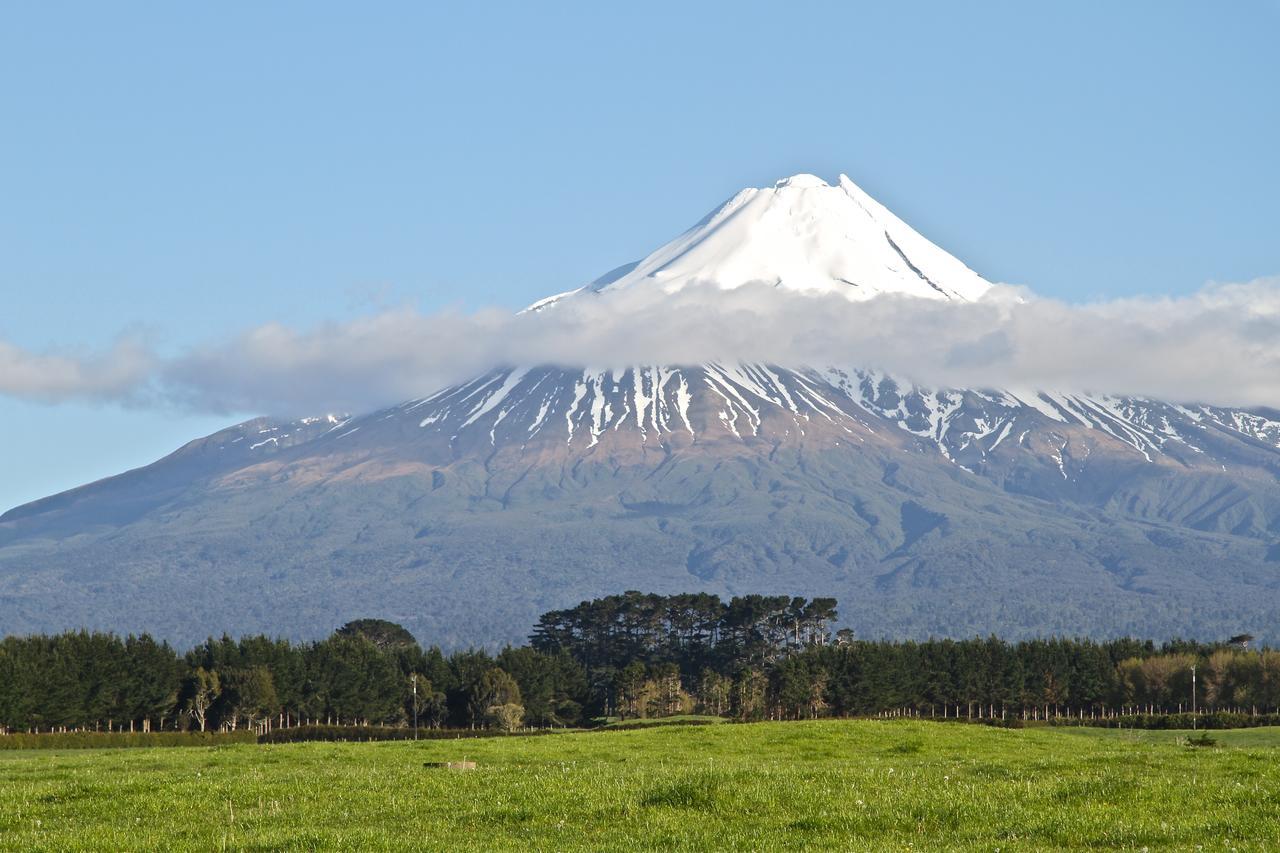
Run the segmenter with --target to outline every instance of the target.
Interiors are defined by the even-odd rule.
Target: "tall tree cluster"
[[[648,663],[668,662],[683,666],[741,662],[764,665],[796,651],[830,642],[829,624],[837,618],[835,598],[804,599],[800,597],[752,595],[732,598],[727,604],[712,594],[699,593],[664,596],[630,591],[620,595],[584,602],[573,608],[548,612],[539,618],[531,638],[531,646],[545,652],[565,651],[588,667],[617,667],[638,660]]]

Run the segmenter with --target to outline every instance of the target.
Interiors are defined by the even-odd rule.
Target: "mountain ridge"
[[[1208,406],[1130,396],[987,388],[933,388],[868,367],[719,362],[598,368],[530,364],[497,368],[428,395],[362,415],[246,422],[193,442],[149,466],[19,507],[0,516],[0,625],[10,632],[86,627],[149,631],[182,643],[222,630],[315,637],[352,618],[373,614],[398,621],[428,640],[454,646],[519,640],[538,613],[623,589],[834,595],[847,624],[870,636],[1093,634],[1208,637],[1247,630],[1261,637],[1280,612],[1280,420],[1274,410]],[[566,299],[603,299],[635,287],[672,293],[696,283],[726,290],[762,282],[796,293],[838,293],[856,302],[881,296],[961,303],[981,299],[992,285],[908,227],[843,176],[834,184],[802,174],[768,187],[743,190],[673,241],[583,287],[530,305],[530,312],[553,311]]]

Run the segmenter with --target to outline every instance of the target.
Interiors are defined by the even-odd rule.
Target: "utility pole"
[[[1191,707],[1192,713],[1193,731],[1197,729],[1196,708],[1196,666],[1193,662],[1191,666],[1191,688],[1192,700]]]
[[[418,738],[418,715],[417,692],[417,672],[411,674],[412,692],[412,699],[414,726],[414,736],[415,742]]]

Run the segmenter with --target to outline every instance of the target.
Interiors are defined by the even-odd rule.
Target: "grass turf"
[[[973,725],[914,722],[826,721],[810,723],[692,726],[507,739],[344,744],[329,743],[87,751],[13,751],[0,754],[0,846],[12,849],[543,849],[996,849],[1119,848],[1235,850],[1269,849],[1280,835],[1280,729],[1214,732],[1219,748],[1189,748],[1177,742],[1185,733],[1071,729],[1002,730]],[[425,762],[478,761],[475,772],[428,769]]]

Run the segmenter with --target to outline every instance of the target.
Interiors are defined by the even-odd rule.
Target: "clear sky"
[[[1028,284],[1040,293],[1076,302],[1132,294],[1183,294],[1211,280],[1238,281],[1280,273],[1280,50],[1280,3],[721,3],[546,4],[70,3],[8,4],[0,16],[0,341],[34,351],[107,347],[122,333],[140,333],[168,353],[269,321],[304,328],[407,301],[421,307],[518,306],[577,285],[670,239],[738,189],[801,171],[851,177],[916,228],[992,280]],[[0,398],[0,509],[145,462],[244,415],[73,403],[50,405]]]

